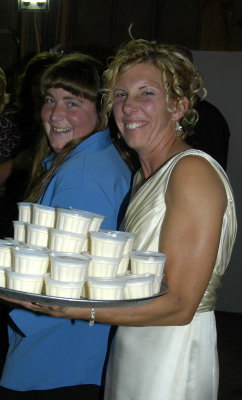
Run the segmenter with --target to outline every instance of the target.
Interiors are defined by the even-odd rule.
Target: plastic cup
[[[32,219],[32,203],[26,202],[19,202],[17,203],[18,207],[18,219],[19,221],[31,223]]]
[[[51,279],[49,274],[44,275],[45,287],[45,294],[48,296],[60,297],[65,298],[73,298],[78,299],[83,296],[82,295],[84,281],[80,282],[67,282],[55,280]]]
[[[26,223],[21,221],[13,221],[14,231],[14,240],[21,241],[21,242],[25,242],[26,240]]]
[[[56,252],[80,253],[84,250],[83,249],[87,236],[84,234],[79,234],[56,229],[51,227],[49,233],[50,231],[49,249]]]
[[[99,230],[102,232],[106,232],[112,234],[114,234],[118,236],[123,236],[128,239],[127,240],[124,249],[123,254],[126,255],[127,255],[132,251],[133,243],[135,239],[136,235],[128,232],[123,231],[105,230]]]
[[[160,292],[161,284],[164,276],[163,274],[161,275],[155,275],[154,277],[153,290],[153,294],[158,294]]]
[[[11,267],[12,265],[12,246],[6,244],[0,243],[0,266],[3,267]]]
[[[37,246],[42,247],[48,247],[49,237],[49,228],[44,226],[27,223],[26,226],[27,236],[26,243],[29,245]]]
[[[58,281],[75,282],[85,281],[87,274],[87,269],[91,259],[91,257],[83,254],[78,255],[74,253],[73,254],[69,253],[50,253],[50,265],[51,263],[50,272],[50,278]]]
[[[53,207],[47,206],[40,204],[33,204],[33,207],[32,224],[47,227],[51,227],[51,228],[55,226],[56,213],[56,209]]]
[[[127,237],[122,236],[118,234],[114,233],[103,232],[100,230],[97,232],[89,232],[90,242],[90,252],[92,255],[104,257],[121,258],[127,241]]]
[[[88,299],[97,300],[122,300],[123,298],[124,288],[126,283],[124,279],[116,278],[97,278],[91,277],[87,279],[87,297]]]
[[[148,273],[156,275],[162,275],[167,257],[168,256],[164,254],[159,252],[143,251],[133,251],[130,253],[131,269],[131,274],[141,274]]]
[[[43,276],[41,275],[24,274],[11,271],[7,271],[7,288],[19,291],[27,292],[31,293],[40,294],[42,289],[43,283]]]
[[[89,231],[97,231],[99,230],[102,223],[105,217],[105,216],[98,214],[94,214],[94,217],[89,228]]]
[[[124,291],[124,298],[127,299],[136,299],[150,297],[154,294],[153,291],[154,275],[149,274],[145,274],[135,275],[130,274],[127,277],[126,283]]]
[[[49,263],[49,256],[47,251],[29,248],[22,248],[16,247],[12,249],[13,255],[13,265],[12,270],[19,273],[32,274],[43,275],[47,272]]]
[[[0,287],[6,287],[6,272],[4,268],[2,267],[0,267]]]
[[[91,255],[91,259],[90,263],[88,267],[88,277],[116,277],[117,275],[118,268],[120,263],[121,258],[104,257]]]
[[[125,254],[127,255],[123,255],[120,261],[117,272],[117,275],[125,275],[127,272],[129,267],[129,263],[130,259],[129,260],[129,255]]]
[[[4,243],[3,242],[8,245],[12,247],[13,246],[26,246],[26,243],[22,241],[16,240],[12,238],[8,237],[3,238],[5,239],[0,239],[0,243]]]
[[[93,216],[82,210],[70,209],[57,208],[56,230],[57,229],[74,233],[81,234],[87,234],[89,230],[89,228],[93,219]]]
[[[89,227],[89,231],[98,231],[105,217],[105,216],[100,214],[88,211],[84,210],[86,211],[82,211],[83,214],[90,218],[91,218],[91,223]],[[71,211],[81,211],[76,209],[70,208]]]

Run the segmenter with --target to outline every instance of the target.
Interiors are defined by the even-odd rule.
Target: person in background
[[[41,52],[32,57],[25,66],[17,81],[16,88],[12,101],[5,113],[0,116],[0,183],[3,192],[0,216],[0,237],[13,236],[13,228],[12,221],[16,219],[18,214],[17,202],[22,201],[29,181],[32,168],[33,156],[42,128],[40,114],[43,101],[40,90],[40,78],[44,71],[62,56],[58,53]]]
[[[134,178],[130,201],[124,220],[125,230],[136,235],[133,250],[162,252],[167,255],[164,273],[164,281],[168,286],[168,292],[145,304],[116,308],[96,308],[93,319],[93,310],[74,307],[54,307],[50,310],[46,305],[19,301],[15,302],[29,309],[57,317],[89,319],[118,326],[111,350],[106,379],[105,400],[192,400],[217,399],[219,373],[214,309],[218,290],[221,284],[221,278],[229,263],[237,231],[237,223],[233,193],[227,176],[222,167],[208,153],[192,148],[184,141],[197,120],[197,113],[194,107],[198,94],[203,88],[202,79],[195,66],[172,46],[141,40],[132,39],[118,51],[104,75],[104,109],[108,114],[113,113],[118,128],[128,146],[138,153],[141,165]]]
[[[217,107],[206,100],[199,97],[198,98],[194,108],[199,113],[199,119],[193,130],[193,134],[186,137],[186,141],[191,147],[204,151],[212,156],[215,160],[217,160],[226,172],[229,146],[230,130],[227,121]],[[183,54],[194,64],[193,53],[187,47],[175,45],[176,49]]]
[[[5,107],[8,100],[8,96],[6,92],[7,83],[5,74],[4,70],[0,67],[0,210],[5,209],[5,199],[4,194],[5,194],[3,185],[11,172],[11,160],[9,160],[10,155],[12,150],[19,142],[19,136],[17,127],[17,123],[14,116],[10,113],[5,112]],[[8,305],[0,304],[0,372],[2,370],[8,347],[7,330],[7,321],[8,313],[11,308]],[[4,213],[0,213],[0,226],[2,225],[5,217]]]
[[[2,113],[6,104],[8,100],[8,94],[6,93],[6,89],[7,85],[6,76],[4,71],[0,66],[0,114]]]
[[[100,100],[102,65],[92,57],[84,54],[74,53],[65,56],[47,70],[42,77],[42,88],[45,99],[41,114],[45,133],[41,139],[33,166],[33,172],[29,187],[27,200],[54,207],[81,209],[105,215],[101,229],[116,230],[124,214],[126,202],[130,187],[131,173],[128,167],[112,143],[107,125],[107,118],[103,117]],[[102,376],[107,351],[110,328],[109,324],[96,324],[93,330],[86,321],[49,317],[25,310],[15,309],[10,313],[9,332],[9,347],[0,382],[0,393],[3,398],[44,399],[102,399]]]
[[[194,131],[193,135],[187,137],[187,143],[193,147],[193,148],[202,150],[206,152],[211,155],[214,159],[218,161],[225,171],[227,170],[227,160],[228,156],[229,144],[230,132],[228,124],[226,120],[218,108],[206,100],[199,100],[195,107],[199,115],[199,119]]]
[[[7,84],[6,77],[4,70],[0,67],[0,188],[6,180],[9,175],[11,171],[11,163],[9,162],[10,156],[12,149],[18,145],[20,140],[19,135],[17,131],[17,123],[14,117],[10,114],[5,112],[5,107],[8,101],[8,95],[6,91]],[[2,190],[1,192],[1,198],[2,196]]]

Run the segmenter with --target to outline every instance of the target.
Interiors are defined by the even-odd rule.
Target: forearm
[[[170,291],[166,294],[146,304],[126,307],[100,308],[95,308],[95,321],[112,325],[135,326],[139,327],[144,326],[176,325],[183,325],[190,322],[187,317],[188,312],[182,301]],[[91,313],[91,308],[67,307],[61,309],[57,307],[44,308],[40,306],[39,311],[49,314],[55,317],[89,320]],[[29,307],[33,309],[33,305]],[[38,308],[33,310],[38,311]]]

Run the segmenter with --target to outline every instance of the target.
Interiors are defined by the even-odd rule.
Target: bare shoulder
[[[197,195],[201,198],[205,197],[209,197],[211,201],[220,201],[225,206],[227,202],[227,198],[224,184],[218,173],[208,160],[201,156],[188,155],[181,158],[177,163],[172,172],[167,190],[170,194],[186,196],[190,198]]]

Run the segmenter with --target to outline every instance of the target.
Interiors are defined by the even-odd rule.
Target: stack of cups
[[[90,261],[90,257],[80,253],[88,249],[88,241],[87,239],[89,230],[98,230],[105,217],[99,214],[86,211],[51,207],[39,204],[23,202],[18,202],[19,214],[18,221],[13,221],[14,227],[14,236],[12,246],[19,245],[13,252],[6,248],[6,242],[4,249],[6,269],[9,266],[9,272],[7,282],[8,287],[17,290],[27,291],[33,293],[44,293],[51,296],[78,298],[83,294],[82,288],[87,276],[87,268]],[[6,282],[6,278],[1,273],[2,281],[2,285]],[[43,265],[43,253],[46,257],[46,266]],[[11,259],[7,264],[6,254]],[[37,287],[37,277],[41,282]]]
[[[0,241],[0,287],[6,287],[6,283],[7,271],[11,270],[12,264],[12,251],[13,243],[12,245],[9,241],[2,239]]]
[[[14,229],[14,239],[31,246],[36,246],[44,248],[48,248],[49,238],[49,228],[55,226],[56,211],[54,207],[49,207],[44,205],[24,202],[19,202],[18,205],[19,212],[18,221],[13,221]]]
[[[129,260],[129,256],[135,236],[125,232],[115,231],[100,230],[95,232],[89,232],[89,250],[91,257],[91,261],[88,270],[88,276],[86,288],[86,294],[89,299],[102,300],[118,300],[123,299],[124,288],[126,282],[123,276],[127,273]]]
[[[43,278],[48,269],[49,263],[49,258],[48,251],[43,249],[34,248],[26,247],[19,247],[17,246],[12,248],[13,259],[12,264],[12,269],[7,272],[7,288],[32,293],[39,294],[41,293],[43,284]]]
[[[90,260],[89,256],[81,253],[87,250],[88,244],[88,233],[92,225],[94,230],[99,228],[105,216],[81,210],[73,209],[56,208],[56,221],[55,228],[49,228],[49,248],[51,252],[50,257],[50,274],[45,274],[45,291],[47,295],[52,296],[74,298],[79,298],[84,296],[84,285],[87,275],[87,270]]]
[[[91,258],[87,255],[81,254],[77,254],[52,252],[50,255],[50,273],[47,273],[44,278],[45,284],[45,291],[46,295],[51,296],[67,298],[78,298],[83,297],[83,288],[87,275],[87,269]]]
[[[32,203],[18,202],[19,212],[18,221],[13,221],[14,227],[14,237],[0,241],[0,286],[6,286],[11,289],[19,290],[34,293],[43,293],[49,296],[69,298],[77,298],[84,297],[94,300],[111,300],[134,299],[149,297],[159,293],[165,264],[167,256],[163,253],[147,251],[133,251],[135,235],[128,232],[99,229],[105,217],[99,214],[82,210],[58,208]]]
[[[63,252],[80,253],[83,251],[87,250],[87,235],[89,231],[91,225],[96,215],[92,213],[80,210],[57,208],[56,224],[55,228],[50,229],[50,238],[49,247],[52,251]],[[104,217],[100,215],[100,224]]]
[[[160,252],[144,251],[133,251],[130,253],[131,275],[142,276],[149,274],[153,276],[153,287],[151,295],[159,293],[161,284],[163,278],[163,274],[165,263],[168,256]],[[132,285],[132,282],[129,282],[130,286]]]

